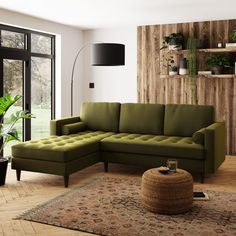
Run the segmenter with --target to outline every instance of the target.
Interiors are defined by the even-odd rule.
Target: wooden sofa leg
[[[201,182],[203,185],[205,176],[204,172],[201,172],[200,175]]]
[[[108,172],[108,161],[104,161],[104,168],[105,172]]]
[[[21,170],[16,170],[17,181],[20,181],[21,175]]]
[[[67,189],[69,182],[69,175],[65,175],[64,178],[64,185]]]

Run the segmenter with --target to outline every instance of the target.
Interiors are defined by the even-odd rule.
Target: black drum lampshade
[[[125,46],[124,44],[110,43],[96,43],[92,45],[92,60],[91,65],[94,66],[118,66],[125,65]]]

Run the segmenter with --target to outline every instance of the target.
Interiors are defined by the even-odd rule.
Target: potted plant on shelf
[[[168,47],[169,50],[180,50],[182,49],[182,45],[184,41],[184,38],[182,33],[172,33],[168,36],[164,36],[163,40],[164,38],[163,44],[161,48],[161,50]]]
[[[206,60],[206,64],[211,70],[213,74],[222,74],[225,67],[226,68],[231,68],[229,57],[218,54],[215,54],[217,55],[212,55],[208,56]]]
[[[163,66],[167,68],[168,70],[168,74],[171,75],[177,75],[177,73],[178,69],[175,63],[173,55],[169,54],[171,53],[169,51],[168,53],[163,55],[162,58],[162,62],[164,62]]]
[[[178,68],[177,67],[175,63],[174,58],[175,57],[171,56],[167,59],[168,63],[168,69],[169,75],[177,75]]]
[[[34,118],[32,114],[26,111],[22,110],[17,111],[13,113],[7,121],[3,123],[5,115],[12,106],[17,103],[18,100],[22,98],[22,96],[17,95],[13,97],[8,94],[3,97],[0,97],[0,115],[1,119],[0,124],[0,185],[4,185],[6,176],[8,162],[8,158],[2,156],[3,150],[7,143],[11,141],[16,140],[20,141],[18,132],[15,126],[17,122],[18,121],[22,119],[29,119]]]

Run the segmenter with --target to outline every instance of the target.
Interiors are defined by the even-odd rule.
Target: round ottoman
[[[164,214],[177,214],[186,212],[191,209],[193,200],[193,179],[190,173],[186,171],[181,169],[177,169],[177,172],[164,174],[160,173],[156,167],[145,172],[142,177],[141,190],[141,201],[144,207],[150,211],[159,213]]]

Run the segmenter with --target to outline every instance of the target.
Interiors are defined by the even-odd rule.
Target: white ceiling
[[[163,23],[180,22],[205,20],[226,19],[236,18],[236,1],[234,0],[180,0],[0,0],[0,8],[3,8],[21,13],[72,26],[89,29],[125,26],[132,26]]]

